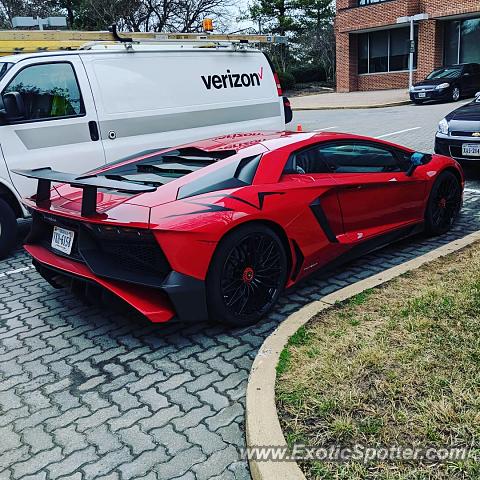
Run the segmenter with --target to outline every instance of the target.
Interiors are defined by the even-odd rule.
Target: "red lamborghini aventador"
[[[39,273],[54,286],[71,284],[97,296],[98,290],[113,292],[154,322],[164,322],[176,316],[185,321],[197,321],[208,318],[232,325],[246,325],[257,321],[272,308],[284,288],[294,285],[311,272],[341,263],[391,242],[423,230],[433,235],[442,234],[450,228],[461,207],[464,183],[461,167],[450,157],[418,153],[403,147],[375,139],[339,133],[283,133],[260,132],[225,136],[168,149],[143,153],[82,176],[66,174],[46,168],[16,172],[38,180],[37,194],[25,201],[33,216],[32,228],[25,245]]]

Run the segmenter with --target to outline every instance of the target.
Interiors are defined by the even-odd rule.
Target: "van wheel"
[[[272,309],[284,287],[287,279],[287,256],[281,240],[275,232],[263,225],[250,225],[246,224],[235,230],[221,241],[214,255],[207,277],[207,302],[210,320],[232,326],[242,327],[254,324]]]
[[[0,199],[0,259],[6,258],[15,246],[17,234],[17,222],[15,214],[9,204],[2,199]]]

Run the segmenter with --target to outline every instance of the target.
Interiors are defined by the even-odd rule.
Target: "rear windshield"
[[[460,76],[462,72],[462,68],[460,67],[446,67],[434,71],[428,75],[427,79],[447,79],[456,78]]]

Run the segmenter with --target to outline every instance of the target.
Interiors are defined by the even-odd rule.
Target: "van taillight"
[[[283,94],[282,88],[281,85],[280,80],[277,73],[275,71],[274,76],[274,77],[276,84],[277,92],[278,96],[282,96]]]

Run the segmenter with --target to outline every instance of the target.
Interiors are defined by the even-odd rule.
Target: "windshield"
[[[0,79],[3,78],[3,77],[13,65],[13,63],[5,62],[0,62]]]
[[[456,78],[460,76],[462,71],[461,67],[447,67],[439,69],[438,69],[434,71],[427,76],[427,79],[447,79]]]

